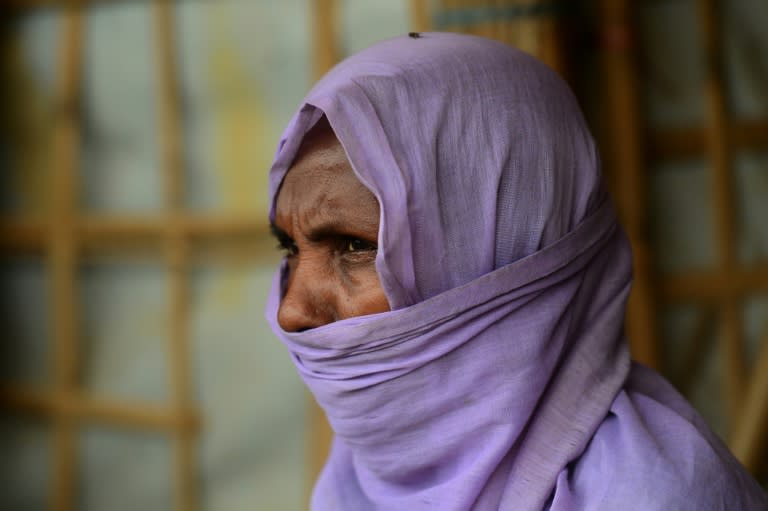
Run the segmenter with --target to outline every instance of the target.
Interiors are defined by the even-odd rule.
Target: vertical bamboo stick
[[[733,188],[730,174],[731,160],[731,146],[729,138],[729,122],[724,90],[720,35],[717,25],[718,9],[715,0],[699,0],[698,5],[702,31],[702,44],[707,65],[705,90],[708,119],[706,135],[712,172],[712,183],[715,200],[715,221],[719,253],[719,270],[725,276],[733,273],[735,262],[735,250]],[[723,298],[721,312],[721,343],[725,366],[727,414],[731,420],[739,413],[744,387],[745,366],[743,356],[741,322],[737,297],[731,291]]]
[[[192,408],[190,392],[188,333],[188,305],[189,293],[187,282],[188,251],[181,221],[184,199],[183,174],[183,159],[181,147],[180,118],[175,48],[174,21],[171,0],[155,0],[155,20],[158,55],[159,128],[161,144],[162,168],[165,179],[165,204],[167,216],[167,261],[169,268],[170,329],[169,353],[170,365],[170,382],[174,411],[177,419],[174,444],[176,510],[187,511],[196,509],[193,432],[189,427],[187,418]]]
[[[411,0],[410,4],[411,10],[411,23],[414,31],[421,32],[426,32],[431,30],[432,22],[431,24],[430,5],[429,0]]]
[[[469,12],[480,13],[465,29],[466,32],[483,37],[489,38],[493,38],[493,26],[495,21],[488,16],[489,9],[488,8],[490,2],[485,0],[463,0],[463,7]]]
[[[333,432],[328,422],[324,412],[312,397],[308,395],[308,422],[309,428],[307,434],[307,439],[309,447],[308,458],[308,471],[307,500],[311,495],[311,490],[325,463],[329,454],[333,438]]]
[[[59,70],[54,139],[54,166],[52,178],[52,210],[49,251],[53,320],[53,338],[55,399],[58,404],[65,404],[77,386],[77,342],[76,270],[77,230],[74,225],[77,193],[76,171],[79,154],[79,122],[78,101],[82,52],[82,11],[77,2],[71,1],[63,10],[59,61]],[[57,406],[55,419],[53,491],[52,509],[66,511],[73,509],[75,487],[76,441],[73,420],[65,406]]]
[[[499,24],[499,40],[507,44],[512,45],[514,44],[514,27],[512,21],[508,19],[502,19]],[[504,7],[507,3],[507,0],[498,0],[498,4],[500,8]]]
[[[459,30],[464,33],[475,35],[479,35],[476,31],[478,27],[476,22],[472,22],[470,17],[463,15],[470,11],[479,4],[483,0],[455,0],[452,3],[452,7],[459,15],[455,18],[459,20]]]
[[[338,5],[336,0],[313,0],[314,7],[312,25],[313,42],[313,75],[315,79],[319,79],[340,60],[337,43],[338,31],[337,15]]]
[[[567,79],[568,79],[566,59],[563,50],[564,40],[566,39],[563,34],[564,21],[560,12],[554,11],[549,14],[538,22],[539,26],[538,34],[539,42],[539,50],[538,54],[539,58],[556,71]]]
[[[602,18],[603,68],[610,106],[607,110],[612,117],[609,122],[611,137],[612,163],[618,173],[615,177],[616,193],[622,221],[632,243],[635,272],[634,286],[628,305],[628,327],[631,349],[634,358],[653,367],[659,367],[659,358],[656,337],[656,321],[653,304],[651,261],[647,239],[646,206],[648,202],[644,172],[642,133],[638,109],[637,80],[635,66],[630,2],[626,0],[601,0]]]
[[[483,9],[488,13],[487,18],[483,23],[481,35],[491,39],[500,40],[501,34],[501,27],[504,21],[504,14],[503,10],[504,6],[504,2],[500,0],[483,0],[481,8]]]
[[[753,377],[749,385],[743,407],[734,426],[730,444],[736,457],[744,464],[746,468],[754,473],[760,468],[760,464],[764,459],[763,455],[768,439],[766,433],[768,429],[768,329],[764,335],[759,356],[752,372]]]

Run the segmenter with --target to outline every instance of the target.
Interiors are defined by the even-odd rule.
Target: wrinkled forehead
[[[270,220],[274,221],[277,196],[281,185],[286,175],[298,153],[306,133],[319,122],[323,114],[320,110],[305,104],[294,116],[283,134],[279,143],[276,156],[269,174]]]
[[[388,248],[396,246],[392,239],[398,238],[397,251],[410,252],[410,236],[404,208],[406,197],[406,185],[373,108],[359,87],[353,86],[340,93],[313,98],[302,105],[289,124],[281,140],[276,157],[269,176],[270,194],[270,220],[274,222],[276,203],[280,188],[298,153],[305,136],[325,116],[342,147],[356,178],[373,194],[379,205],[378,251],[376,265],[380,280],[391,307],[396,308],[404,304],[419,301],[411,290],[415,289],[412,263]]]
[[[270,219],[274,220],[276,196],[306,134],[325,116],[339,141],[358,180],[373,193],[380,206],[379,249],[375,266],[392,309],[413,304],[452,288],[534,252],[560,238],[586,216],[599,180],[599,165],[589,132],[571,92],[559,76],[537,60],[507,45],[472,36],[430,33],[416,39],[405,37],[380,43],[341,62],[311,90],[285,130],[270,175]]]
[[[282,185],[288,172],[296,162],[299,157],[302,146],[313,129],[322,128],[323,120],[327,118],[329,128],[341,145],[357,179],[379,199],[374,185],[371,181],[369,173],[362,171],[364,167],[355,161],[355,157],[350,152],[349,145],[334,127],[335,122],[319,107],[306,103],[294,117],[286,130],[280,142],[275,160],[270,171],[269,180],[270,212],[270,219],[274,221],[275,205]]]

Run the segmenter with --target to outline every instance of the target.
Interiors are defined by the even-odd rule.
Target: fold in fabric
[[[322,116],[326,116],[360,181],[376,195],[381,213],[376,267],[392,311],[347,319],[299,333],[283,331],[276,321],[286,267],[276,273],[265,313],[273,329],[287,347],[300,374],[324,410],[335,433],[333,449],[313,492],[312,510],[452,510],[693,509],[768,509],[765,495],[673,388],[652,371],[631,365],[623,332],[626,299],[631,285],[631,253],[602,183],[596,149],[573,96],[559,77],[530,56],[502,44],[471,36],[430,33],[384,41],[342,62],[315,86],[291,121],[281,141],[270,175],[271,206],[305,134]]]

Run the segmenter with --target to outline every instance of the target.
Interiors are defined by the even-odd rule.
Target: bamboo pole
[[[733,231],[735,225],[732,182],[730,174],[732,154],[729,139],[729,122],[724,90],[720,35],[717,24],[719,7],[714,0],[699,0],[698,7],[702,30],[702,41],[707,65],[705,90],[708,119],[706,137],[712,172],[712,184],[714,191],[716,236],[719,249],[719,261],[718,268],[725,277],[734,272],[736,263],[735,250],[736,235]],[[727,415],[730,422],[738,415],[745,385],[745,368],[743,355],[740,308],[737,298],[731,293],[723,294],[720,314],[721,324],[721,347],[725,367]]]
[[[191,262],[245,262],[268,257],[275,252],[267,222],[249,217],[192,217],[178,218],[180,227],[187,242],[195,246],[190,251]],[[105,218],[94,217],[81,220],[78,233],[80,259],[117,261],[154,260],[162,254],[166,230],[164,217],[136,218]],[[6,257],[35,256],[44,252],[47,245],[49,222],[44,220],[0,220],[0,250]]]
[[[513,43],[514,28],[509,20],[505,20],[501,19],[499,23],[497,36],[500,41],[506,44],[512,45]],[[500,8],[504,6],[507,0],[497,0],[497,4]]]
[[[179,428],[198,430],[200,426],[200,418],[196,411],[190,409],[183,417],[169,411],[167,407],[127,401],[119,401],[96,397],[81,393],[75,393],[64,396],[53,390],[16,387],[0,388],[0,404],[3,408],[32,415],[51,417],[62,415],[70,417],[73,423],[100,423],[125,428],[145,430],[173,431]]]
[[[768,328],[764,335],[760,352],[752,371],[753,377],[747,390],[743,408],[734,426],[730,444],[734,454],[748,470],[754,473],[760,468],[760,464],[764,459],[763,455],[766,447],[768,424]]]
[[[411,0],[410,4],[411,14],[411,24],[415,32],[426,32],[432,29],[429,0]]]
[[[649,134],[649,159],[657,161],[665,161],[677,159],[689,159],[697,156],[706,151],[708,142],[705,127],[696,126],[685,128],[666,128],[657,130]],[[729,132],[729,140],[732,150],[757,150],[768,147],[768,122],[760,119],[730,121]]]
[[[463,0],[463,7],[470,12],[476,12],[481,14],[480,20],[466,26],[464,30],[468,33],[488,38],[494,38],[495,32],[495,27],[497,20],[492,19],[491,15],[482,15],[485,13],[489,13],[490,2],[485,0]]]
[[[71,0],[5,0],[0,6],[0,13],[4,10],[9,13],[20,12],[43,8],[65,8],[74,3],[82,5],[94,3],[106,3],[110,1],[114,2],[116,0],[74,0],[74,2]]]
[[[648,201],[645,175],[644,171],[642,129],[639,117],[637,83],[633,29],[630,22],[632,15],[630,3],[625,0],[602,0],[601,5],[602,16],[603,72],[609,106],[611,132],[612,163],[617,173],[614,179],[619,212],[631,242],[634,256],[634,286],[629,300],[627,321],[631,351],[635,359],[652,367],[659,368],[659,357],[656,332],[655,298],[654,294],[650,252],[647,237],[646,205]]]
[[[313,75],[315,80],[319,79],[337,63],[340,59],[337,42],[338,32],[338,5],[336,0],[313,0],[313,17],[312,24],[313,44],[312,48],[313,60]]]
[[[542,53],[542,43],[541,30],[542,20],[530,16],[526,16],[518,19],[509,20],[508,23],[512,25],[514,45],[522,50],[535,56],[549,65],[550,64]],[[510,0],[508,4],[522,4],[521,0]]]
[[[61,40],[59,46],[57,97],[54,137],[54,166],[52,178],[52,205],[51,228],[48,233],[53,321],[53,362],[56,399],[65,400],[75,391],[77,383],[77,348],[76,341],[78,333],[75,283],[77,240],[73,226],[76,204],[76,169],[78,164],[80,128],[78,106],[82,52],[82,10],[75,1],[69,3],[62,13]],[[76,441],[74,427],[70,416],[63,409],[55,417],[52,507],[58,511],[67,511],[73,508],[75,487]]]
[[[567,38],[567,33],[565,30],[565,22],[560,12],[554,12],[541,21],[541,26],[539,30],[540,46],[540,58],[568,81],[571,77],[568,66],[564,45]]]
[[[662,281],[660,291],[663,298],[666,302],[677,302],[716,303],[721,301],[724,296],[729,295],[740,296],[768,289],[768,266],[764,263],[751,267],[734,269],[730,274],[724,274],[718,270],[698,271],[694,270],[666,277]]]
[[[76,3],[84,7],[93,4],[103,4],[120,2],[121,1],[126,2],[131,0],[74,0],[74,2],[72,0],[4,0],[0,9],[5,8],[18,11],[29,10],[43,8],[65,8],[73,3]]]
[[[167,228],[163,225],[167,217],[115,217],[85,216],[73,223],[73,229],[77,234],[78,239],[86,243],[96,243],[113,240],[128,240],[143,241],[147,239],[162,238]],[[186,238],[198,239],[228,236],[237,236],[259,238],[266,238],[270,236],[270,227],[266,221],[247,216],[202,216],[188,215],[177,219],[177,226]],[[25,250],[24,247],[39,247],[43,246],[54,223],[42,218],[22,218],[18,219],[0,219],[0,244],[12,250]]]
[[[188,325],[189,293],[186,272],[188,264],[188,255],[186,243],[179,219],[182,213],[184,199],[182,153],[179,122],[180,118],[175,48],[175,36],[173,10],[170,0],[156,0],[154,13],[158,55],[158,82],[159,114],[158,123],[160,134],[165,190],[167,259],[169,268],[170,326],[169,356],[171,366],[170,381],[173,409],[179,424],[184,424],[186,415],[192,407],[190,392],[191,380],[189,372],[190,362],[188,343]],[[176,510],[187,511],[197,509],[194,461],[193,431],[185,427],[178,427],[174,433],[174,454]]]
[[[491,37],[496,40],[509,44],[505,39],[505,35],[510,22],[500,15],[493,20]],[[490,0],[489,3],[495,12],[502,13],[506,4],[506,0]]]
[[[308,483],[307,488],[310,492],[305,495],[308,503],[311,496],[311,488],[313,487],[328,457],[334,434],[328,422],[324,412],[316,402],[312,396],[307,393],[308,407],[308,421],[309,427],[307,431],[307,441],[309,446],[308,459]]]
[[[198,238],[228,236],[256,236],[265,237],[269,235],[269,226],[266,221],[247,216],[204,216],[187,215],[174,218],[176,228],[183,237]],[[83,237],[87,239],[95,239],[121,237],[154,237],[161,236],[165,231],[164,218],[119,218],[87,217],[82,220],[80,227]]]

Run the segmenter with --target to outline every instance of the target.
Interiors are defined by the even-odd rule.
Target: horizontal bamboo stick
[[[86,243],[115,240],[128,240],[163,239],[168,232],[168,217],[101,217],[82,217],[74,221],[74,228],[79,239]],[[269,237],[269,226],[267,222],[250,217],[226,217],[184,216],[176,219],[175,225],[183,236],[193,238],[212,238],[230,236],[239,236],[261,238]],[[46,241],[51,225],[47,220],[30,218],[0,219],[0,247],[16,251],[38,250]]]
[[[707,129],[703,126],[680,128],[663,128],[655,130],[648,134],[648,157],[653,160],[665,160],[700,157],[708,148]],[[735,120],[730,123],[728,140],[733,150],[763,149],[768,146],[768,120]]]
[[[30,252],[40,252],[47,248],[50,235],[49,236],[48,220],[40,219],[25,218],[13,219],[7,218],[5,219],[0,219],[0,250],[5,253],[9,253],[24,254]]]
[[[125,3],[129,2],[146,1],[144,0],[3,0],[0,4],[0,13],[4,12],[22,12],[35,9],[48,8],[62,8],[73,4],[77,4],[87,8],[90,5],[95,5],[113,3]]]
[[[182,416],[167,406],[155,405],[90,396],[84,392],[68,394],[52,390],[17,387],[0,387],[0,405],[6,412],[13,411],[49,417],[56,415],[66,416],[75,421],[104,424],[135,429],[170,431],[181,429],[195,431],[200,429],[201,420],[199,412],[194,409],[187,409]]]
[[[248,238],[240,236],[233,237],[203,238],[190,245],[189,264],[193,266],[218,265],[233,265],[274,264],[280,253],[273,241],[265,238]],[[127,240],[101,240],[97,242],[81,244],[78,255],[78,264],[158,264],[162,259],[164,247],[162,242]],[[27,261],[31,258],[40,257],[42,250],[20,250],[20,247],[12,247],[14,251],[7,251],[8,247],[0,243],[0,261]]]
[[[660,283],[661,296],[665,301],[674,302],[694,302],[719,303],[726,294],[741,295],[768,290],[768,264],[763,264],[745,268],[735,268],[730,274],[726,275],[716,270],[696,271],[690,271],[663,278]]]
[[[211,217],[187,215],[177,217],[171,220],[181,235],[193,237],[240,235],[267,235],[269,231],[268,222],[250,217]],[[110,219],[106,217],[96,217],[84,218],[79,226],[85,239],[93,239],[115,235],[124,235],[129,236],[133,234],[156,236],[162,235],[168,232],[169,219],[165,216],[160,218]]]

